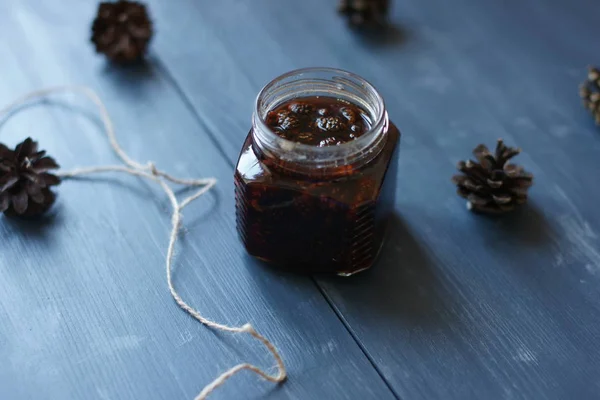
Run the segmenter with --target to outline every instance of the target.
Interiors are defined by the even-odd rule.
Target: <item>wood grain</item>
[[[245,360],[268,367],[274,361],[248,337],[223,334],[206,329],[178,309],[168,294],[163,266],[170,222],[167,201],[158,189],[129,177],[110,176],[66,182],[59,189],[59,200],[52,213],[40,222],[20,222],[4,218],[0,219],[0,387],[0,399],[161,399],[192,398],[202,387],[227,368]],[[170,80],[164,76],[156,56],[147,66],[124,69],[112,68],[94,54],[86,39],[96,3],[73,1],[58,9],[53,1],[15,1],[0,4],[0,32],[5,39],[0,44],[0,103],[5,104],[27,91],[53,85],[69,83],[89,85],[106,101],[124,148],[138,161],[154,160],[158,166],[179,175],[218,177],[218,188],[185,212],[185,232],[176,260],[175,283],[185,299],[212,319],[230,324],[242,324],[249,321],[279,347],[289,369],[290,381],[279,388],[244,373],[211,396],[216,399],[276,398],[297,399],[393,398],[392,394],[310,278],[279,274],[256,263],[245,255],[234,234],[232,164],[225,160],[202,122],[191,113]],[[2,141],[12,145],[31,134],[66,168],[117,162],[103,137],[92,107],[70,96],[31,107],[2,126]]]
[[[166,68],[230,160],[234,162],[249,125],[252,100],[264,82],[289,69],[313,65],[341,67],[357,72],[373,82],[385,96],[391,117],[403,132],[397,213],[390,241],[376,270],[349,280],[317,277],[319,285],[399,399],[534,399],[597,398],[599,392],[600,266],[600,216],[597,212],[600,134],[577,97],[577,85],[584,79],[586,64],[600,63],[597,41],[600,31],[596,19],[600,6],[592,0],[562,2],[558,0],[421,2],[414,0],[396,2],[392,19],[395,24],[384,37],[361,36],[347,30],[332,8],[317,0],[290,2],[224,0],[210,6],[188,0],[176,8],[157,1],[150,2],[165,30],[154,45]],[[525,150],[518,160],[537,176],[529,205],[511,216],[493,219],[467,213],[449,181],[456,161],[469,157],[471,148],[482,142],[492,145],[499,136]],[[190,37],[191,46],[172,46]]]

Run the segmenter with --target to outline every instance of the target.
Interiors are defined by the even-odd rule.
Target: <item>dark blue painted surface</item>
[[[186,315],[172,302],[166,284],[164,261],[170,223],[169,204],[163,193],[145,182],[128,177],[108,175],[104,178],[69,181],[60,186],[57,206],[41,226],[0,219],[0,399],[190,399],[221,372],[245,360],[268,368],[274,363],[270,355],[247,336],[213,332]],[[274,398],[307,399],[312,397],[339,398],[346,389],[363,398],[394,398],[384,383],[310,278],[278,274],[251,261],[238,244],[235,231],[232,169],[156,64],[124,71],[111,68],[94,55],[87,41],[88,20],[95,9],[94,3],[71,2],[69,15],[57,12],[49,2],[14,2],[0,5],[0,35],[15,38],[0,43],[1,74],[8,78],[1,83],[0,102],[4,105],[26,91],[67,82],[93,86],[107,104],[123,146],[137,161],[154,160],[159,167],[179,176],[218,177],[218,188],[185,211],[185,231],[177,253],[174,280],[183,297],[210,319],[237,326],[249,321],[280,349],[291,380],[279,388],[248,373],[240,374],[212,397],[216,399]],[[27,135],[33,135],[65,167],[116,163],[91,106],[82,98],[65,96],[43,107],[33,107],[6,123],[0,133],[3,142],[13,144]]]
[[[1,104],[30,89],[57,83],[86,83],[98,89],[114,115],[124,146],[139,160],[151,159],[179,174],[219,177],[218,190],[186,213],[188,230],[178,256],[177,283],[191,303],[219,321],[238,323],[251,320],[280,347],[290,370],[290,381],[277,390],[247,374],[236,378],[213,396],[219,398],[566,399],[596,399],[600,390],[600,215],[597,211],[600,133],[576,96],[587,64],[600,63],[599,3],[591,0],[459,1],[397,1],[393,11],[394,27],[385,36],[365,38],[348,31],[332,5],[318,0],[291,2],[221,0],[208,4],[186,0],[174,2],[150,1],[158,31],[149,68],[119,73],[94,56],[85,39],[95,3],[70,1],[67,13],[49,1],[8,1],[0,5],[0,32],[6,40],[0,42]],[[218,372],[242,360],[272,362],[245,339],[212,333],[184,316],[168,298],[162,265],[168,220],[166,200],[149,186],[129,178],[68,182],[60,188],[61,199],[51,219],[42,228],[0,220],[0,270],[0,393],[2,398],[189,398]],[[376,269],[350,279],[284,276],[254,264],[244,254],[234,235],[231,172],[240,145],[248,130],[253,99],[262,85],[284,71],[313,64],[347,68],[372,81],[385,96],[391,117],[403,132],[397,210],[390,240]],[[468,213],[449,182],[455,163],[480,142],[491,144],[499,137],[525,150],[517,159],[536,175],[530,205],[508,217],[492,219]],[[65,165],[106,163],[112,159],[95,123],[58,105],[32,110],[3,126],[2,140],[12,143],[31,133]]]

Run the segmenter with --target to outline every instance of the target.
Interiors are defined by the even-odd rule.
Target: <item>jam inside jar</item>
[[[387,222],[391,219],[395,197],[400,132],[388,119],[383,99],[373,86],[358,76],[342,70],[326,68],[309,68],[290,72],[275,79],[262,89],[256,100],[252,127],[243,145],[235,172],[236,220],[238,233],[249,254],[283,269],[304,273],[334,273],[345,276],[370,268],[375,261],[384,241]]]

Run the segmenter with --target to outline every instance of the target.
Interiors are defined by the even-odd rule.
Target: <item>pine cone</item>
[[[97,14],[92,26],[92,35],[91,40],[95,45],[96,53],[103,53],[111,60],[118,63],[131,63],[141,59],[145,54],[153,32],[151,20],[144,4],[133,1],[120,0],[116,2],[104,2],[100,3]]]
[[[14,151],[0,143],[0,211],[8,215],[14,215],[30,217],[42,214],[49,209],[55,199],[55,195],[48,187],[60,184],[60,178],[46,171],[60,168],[53,158],[45,156],[46,151],[38,151],[38,143],[29,138],[17,145]]]
[[[388,11],[389,7],[389,0],[340,0],[340,3],[338,7],[338,12],[348,18],[350,25],[355,26],[375,25],[383,22]]]
[[[485,145],[481,144],[474,149],[473,153],[479,162],[469,160],[465,162],[461,161],[457,164],[457,168],[464,175],[456,175],[451,179],[458,187],[457,193],[468,200],[467,207],[471,210],[489,213],[501,213],[512,210],[518,205],[525,203],[527,199],[527,191],[533,182],[533,175],[524,171],[522,167],[507,163],[510,159],[520,153],[520,149],[505,146],[502,139],[498,139],[495,154],[491,154],[489,150]]]
[[[600,125],[600,70],[593,67],[589,67],[587,80],[580,86],[580,95],[583,100],[584,106],[591,112],[595,119],[596,124]]]

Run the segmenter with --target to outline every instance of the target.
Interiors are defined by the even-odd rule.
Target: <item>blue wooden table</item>
[[[334,0],[275,1],[271,0],[149,1],[157,32],[146,66],[116,69],[94,54],[88,39],[95,1],[3,0],[0,6],[0,105],[28,91],[58,84],[84,84],[96,89],[107,104],[123,146],[136,160],[151,160],[174,175],[219,178],[217,187],[185,212],[185,232],[176,254],[175,283],[184,298],[209,318],[235,326],[251,322],[280,348],[290,379],[278,387],[243,372],[213,394],[214,399],[599,399],[600,395],[600,132],[582,106],[576,92],[589,64],[600,63],[600,3],[596,0],[461,0],[396,0],[390,18],[393,25],[384,35],[361,36],[349,30],[336,14]],[[160,190],[140,180],[124,176],[105,175],[63,183],[54,211],[40,223],[0,218],[0,399],[189,399],[223,370],[245,360],[268,368],[274,362],[250,337],[215,332],[199,324],[175,306],[166,287],[163,266],[170,222],[168,201]],[[234,232],[233,165],[249,128],[253,101],[260,88],[277,74],[305,66],[331,66],[350,70],[370,80],[385,97],[390,115],[403,132],[396,211],[391,237],[375,269],[351,278],[293,276],[268,268],[247,257]],[[528,206],[500,219],[469,214],[450,181],[457,160],[468,158],[473,147],[482,142],[491,146],[498,137],[524,150],[516,160],[536,175]],[[12,146],[29,135],[35,138],[65,167],[115,163],[92,108],[80,99],[66,96],[25,111],[1,126],[1,141]]]

